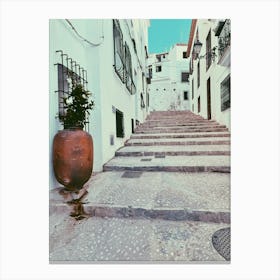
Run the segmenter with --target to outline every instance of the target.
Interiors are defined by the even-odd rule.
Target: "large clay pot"
[[[63,185],[69,190],[76,191],[80,190],[87,181],[91,177],[93,165],[93,141],[91,135],[84,131],[80,129],[67,129],[60,131],[55,135],[53,143],[53,163],[54,171],[57,181]]]

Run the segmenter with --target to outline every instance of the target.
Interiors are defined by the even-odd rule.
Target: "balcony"
[[[218,22],[215,32],[215,36],[218,36],[218,53],[219,57],[218,64],[219,64],[226,67],[230,67],[230,56],[231,36],[230,21],[231,20],[228,19],[221,21]]]

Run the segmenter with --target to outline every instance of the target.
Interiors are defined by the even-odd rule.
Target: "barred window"
[[[230,75],[228,75],[221,84],[221,111],[223,111],[229,108],[230,108]]]
[[[125,80],[125,74],[124,67],[125,69],[124,60],[124,55],[123,40],[123,36],[120,28],[119,21],[119,20],[114,19],[113,22],[113,26],[114,46],[114,68],[119,77],[124,84]]]
[[[72,90],[72,83],[81,84],[87,90],[87,71],[65,53],[60,50],[56,53],[60,53],[61,57],[61,63],[56,64],[57,68],[58,82],[56,93],[58,93],[58,108],[59,118],[65,116],[67,111],[67,106],[64,99],[68,97]],[[86,115],[86,119],[87,119],[85,128],[88,132],[89,126],[88,119],[88,115]]]
[[[212,59],[211,44],[211,28],[207,36],[206,41],[206,72],[211,65],[212,61]]]
[[[131,94],[135,94],[136,92],[136,88],[133,81],[132,67],[131,54],[128,46],[126,42],[125,45],[125,76],[126,86],[129,91]]]

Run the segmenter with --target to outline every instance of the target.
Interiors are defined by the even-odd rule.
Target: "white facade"
[[[188,55],[190,55],[190,87],[191,91],[190,102],[190,107],[193,112],[202,116],[205,118],[215,120],[220,123],[225,125],[230,129],[230,51],[230,20],[215,20],[199,19],[192,21],[191,31],[188,49]],[[194,48],[194,43],[198,41],[202,44],[200,52],[197,55]],[[215,55],[212,54],[215,47]]]
[[[150,99],[150,103],[149,105],[150,111],[182,110],[190,110],[189,101],[190,94],[189,91],[189,84],[188,80],[189,72],[189,60],[186,56],[187,50],[187,44],[177,44],[172,47],[168,53],[154,54],[150,54],[147,65],[148,65],[148,70],[151,76],[151,82],[148,86],[148,90]],[[183,74],[183,81],[182,78],[182,72]]]
[[[50,163],[50,187],[54,188],[60,186],[53,175],[52,158],[52,144],[53,138],[57,131],[64,128],[59,119],[58,64],[62,64],[62,58],[64,66],[69,68],[71,63],[79,76],[86,69],[87,87],[92,94],[95,106],[89,117],[88,132],[93,136],[94,146],[94,165],[93,170],[97,172],[102,171],[103,164],[112,158],[115,152],[130,136],[132,132],[132,122],[135,127],[136,121],[140,123],[145,120],[147,113],[147,85],[145,77],[145,72],[147,53],[148,37],[147,32],[149,24],[149,20],[131,20],[123,19],[114,21],[110,19],[59,20],[50,20],[50,38],[49,57],[50,61],[49,84],[50,103],[49,107]],[[117,73],[115,65],[116,61],[116,36],[113,30],[117,25],[122,35],[122,46],[127,45],[131,59],[131,63],[125,61],[129,54],[122,58],[124,62],[131,66],[130,76],[135,86],[132,91],[129,83],[130,91],[126,85],[126,81],[122,81]],[[116,136],[116,112],[121,112],[123,116],[123,128],[124,134],[121,138]]]

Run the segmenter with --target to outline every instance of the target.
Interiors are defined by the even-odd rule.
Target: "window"
[[[132,67],[131,56],[129,48],[126,42],[125,44],[125,78],[126,86],[129,91],[131,94],[135,94],[136,90],[133,80],[132,71]]]
[[[192,79],[192,100],[194,97],[194,79]]]
[[[200,62],[198,62],[197,67],[197,88],[199,88],[200,84]]]
[[[183,52],[183,59],[187,58],[187,52]]]
[[[123,113],[117,109],[116,110],[116,137],[119,137],[123,138],[124,136],[124,128]]]
[[[161,55],[156,55],[157,62],[161,62]]]
[[[211,28],[207,36],[206,41],[206,71],[208,70],[211,65],[212,60],[211,45]]]
[[[143,93],[141,93],[141,108],[145,108],[145,104],[144,100]]]
[[[181,75],[181,82],[189,82],[189,73],[187,72],[182,72]]]
[[[86,90],[87,88],[87,71],[83,69],[80,65],[73,61],[67,54],[62,54],[64,53],[61,51],[62,63],[55,64],[57,65],[58,73],[58,90],[57,90],[59,102],[58,103],[59,109],[58,107],[59,117],[65,116],[67,110],[67,106],[64,101],[66,97],[70,94],[72,89],[71,86],[73,80],[76,83],[81,84]],[[88,115],[86,116],[87,120],[85,129],[88,131]],[[66,67],[63,63],[65,62],[67,66]],[[68,58],[64,59],[62,59],[66,56]]]
[[[188,91],[184,91],[183,95],[184,93],[184,100],[188,100]]]
[[[229,108],[230,108],[230,76],[231,75],[227,76],[221,84],[221,111],[223,111]]]
[[[131,130],[133,134],[134,132],[134,119],[131,119]]]
[[[161,72],[162,70],[162,66],[156,66],[156,72]]]
[[[124,59],[124,58],[123,37],[118,20],[113,20],[113,27],[114,47],[114,68],[119,77],[123,83],[125,82]]]
[[[200,95],[198,98],[198,113],[200,113]]]

